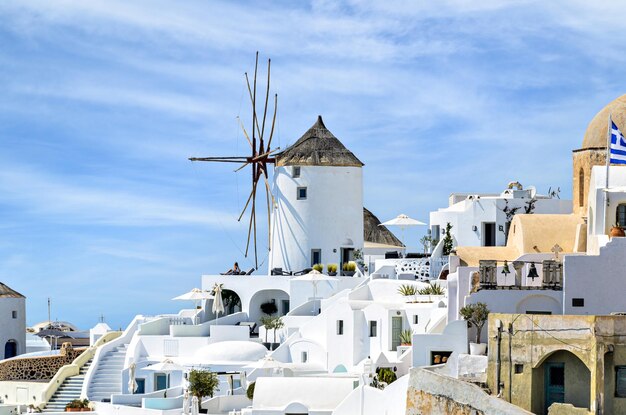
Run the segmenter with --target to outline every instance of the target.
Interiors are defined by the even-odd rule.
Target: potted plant
[[[251,382],[248,386],[246,392],[246,396],[251,400],[253,399],[255,387],[255,382]]]
[[[336,276],[337,274],[338,265],[336,264],[327,264],[326,269],[327,267],[327,272],[329,276]]]
[[[213,397],[216,390],[219,391],[219,380],[216,373],[206,370],[202,370],[192,369],[189,373],[189,391],[192,396],[196,396],[201,403],[203,397]]]
[[[343,264],[342,269],[342,275],[351,277],[355,274],[356,270],[356,263],[352,261]]]
[[[473,326],[476,327],[476,339],[475,343],[470,342],[470,354],[475,355],[484,355],[486,351],[486,344],[480,342],[481,331],[487,321],[489,313],[490,312],[485,303],[480,302],[475,304],[469,304],[460,309],[460,314],[467,322],[469,327]]]
[[[400,338],[401,346],[411,346],[412,344],[412,340],[413,332],[409,329],[405,330],[403,330],[400,334]]]
[[[276,341],[276,331],[283,328],[285,325],[281,317],[274,317],[273,320],[272,324],[273,332],[273,342],[270,350],[273,350],[280,345]]]
[[[615,224],[611,229],[609,234],[611,238],[616,237],[625,237],[626,235],[625,231],[624,230],[619,224]]]
[[[398,289],[398,293],[403,296],[406,297],[413,297],[417,295],[418,291],[417,287],[415,285],[407,284],[402,284]],[[413,302],[415,302],[415,298],[413,298]]]
[[[315,264],[311,267],[315,270],[321,273],[322,272],[324,267],[322,266],[324,265],[317,263],[319,264]]]
[[[264,316],[260,318],[260,320],[261,325],[265,328],[265,342],[261,343],[269,350],[271,346],[271,345],[268,341],[267,337],[269,332],[273,327],[275,319],[273,317],[269,316]]]
[[[75,399],[66,404],[65,409],[66,412],[80,412],[84,406],[83,401],[79,399]]]
[[[443,244],[443,255],[446,256],[450,255],[454,247],[454,243],[453,240],[451,233],[452,225],[448,222],[445,229],[444,233]]]

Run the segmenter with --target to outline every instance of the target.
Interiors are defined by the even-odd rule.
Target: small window
[[[369,337],[376,337],[377,335],[377,322],[375,321],[370,321],[369,324]]]
[[[343,320],[337,320],[337,335],[343,335],[344,333],[344,329],[343,322],[344,324]]]
[[[626,397],[626,366],[615,366],[616,375],[615,378],[615,397],[619,397],[622,398]]]
[[[12,317],[13,319],[17,319],[17,312],[18,311],[14,310],[12,312]]]
[[[306,363],[308,360],[308,352],[306,351],[302,351],[301,354],[301,363]]]
[[[523,369],[524,365],[522,364],[515,364],[514,367],[514,372],[515,374],[519,374],[523,373]]]
[[[307,198],[307,188],[305,187],[298,187],[297,190],[297,199],[300,200],[306,200]]]
[[[292,177],[295,178],[299,178],[300,176],[301,171],[301,167],[299,166],[293,166],[292,169]]]
[[[414,315],[413,318],[413,324],[419,324],[419,317],[418,315]]]
[[[619,226],[624,227],[626,227],[626,204],[621,204],[617,206],[616,217],[616,222]]]
[[[321,249],[312,249],[311,252],[311,267],[317,264],[322,264],[322,262]]]
[[[584,298],[573,298],[572,301],[572,307],[584,307]]]

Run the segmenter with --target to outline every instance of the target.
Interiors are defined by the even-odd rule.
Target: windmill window
[[[584,206],[584,185],[585,179],[584,170],[581,168],[579,171],[579,184],[578,182],[579,188],[579,206],[582,207]]]
[[[414,315],[413,318],[413,324],[419,324],[419,317],[418,315]]]
[[[624,227],[626,226],[626,204],[621,204],[617,206],[616,218],[616,222],[619,226]]]
[[[302,351],[301,354],[301,363],[306,363],[308,360],[308,351]]]
[[[298,187],[297,190],[297,199],[300,200],[306,200],[307,198],[307,188],[305,187]]]
[[[12,312],[12,317],[13,319],[17,319],[17,312],[18,311],[14,310]]]
[[[301,173],[301,167],[299,166],[296,166],[292,167],[292,177],[295,178],[299,178]]]

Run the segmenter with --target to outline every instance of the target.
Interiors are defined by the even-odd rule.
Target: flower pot
[[[609,234],[611,238],[614,237],[625,237],[626,235],[626,234],[623,228],[619,226],[616,226],[612,227]]]
[[[487,344],[483,343],[476,343],[470,342],[469,346],[470,350],[470,355],[484,355],[486,354]]]
[[[356,271],[342,271],[342,275],[345,276],[350,277],[354,276],[355,272]]]
[[[337,274],[337,272],[328,272],[328,275],[331,276],[336,276]]]
[[[440,364],[441,362],[441,355],[435,355],[434,358],[433,363],[436,364]]]

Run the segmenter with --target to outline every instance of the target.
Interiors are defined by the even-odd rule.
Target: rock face
[[[27,358],[19,358],[6,361],[0,364],[0,381],[47,381],[53,378],[59,369],[65,365],[69,364],[85,350],[83,349],[73,349],[69,343],[62,345],[59,355]]]

